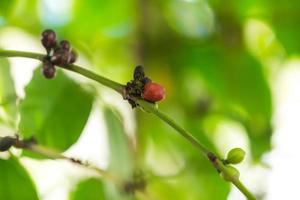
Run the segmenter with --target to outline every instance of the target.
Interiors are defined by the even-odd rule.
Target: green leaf
[[[92,46],[99,43],[107,38],[118,38],[126,36],[132,31],[132,23],[130,19],[133,17],[132,10],[132,2],[130,1],[114,0],[108,1],[88,0],[84,1],[80,0],[74,0],[74,19],[70,24],[66,31],[71,31],[74,36],[83,38],[91,44]],[[70,30],[76,30],[75,32]]]
[[[121,115],[115,110],[109,107],[104,107],[104,114],[108,133],[109,145],[109,152],[110,156],[109,159],[109,167],[108,169],[124,179],[125,180],[130,180],[132,173],[132,163],[133,161],[131,157],[129,148],[128,139],[125,132]],[[134,199],[133,197],[129,196],[124,193],[117,187],[108,181],[105,185],[106,192],[107,190],[108,199],[123,200],[127,200]]]
[[[40,1],[38,0],[22,0],[22,2],[21,2],[17,0],[12,0],[13,1],[15,2],[7,17],[7,23],[11,26],[16,26],[25,30],[30,33],[39,34],[41,30],[41,20],[40,16],[38,12],[40,11]]]
[[[110,170],[114,171],[124,177],[128,177],[131,173],[132,166],[131,165],[131,159],[129,149],[128,139],[124,130],[122,119],[118,112],[109,108],[104,108],[104,114],[107,128],[108,132],[109,142],[110,162],[109,167]]]
[[[93,95],[85,90],[78,84],[59,70],[56,77],[51,80],[45,79],[40,72],[40,67],[34,73],[32,80],[25,89],[26,96],[20,105],[21,115],[21,119],[19,128],[21,135],[25,138],[33,137],[37,139],[38,143],[46,146],[55,148],[58,150],[65,150],[77,141],[87,121],[92,107],[93,99]]]
[[[212,10],[206,1],[163,1],[166,3],[165,16],[170,26],[175,30],[185,36],[193,38],[198,38],[202,39],[208,37],[214,31],[215,25],[214,14]]]
[[[297,0],[292,0],[288,2],[283,0],[279,0],[274,3],[272,1],[262,0],[246,0],[244,1],[232,1],[233,9],[229,12],[234,12],[239,13],[240,18],[247,18],[251,17],[263,20],[271,24],[275,32],[278,39],[284,46],[286,51],[290,54],[299,53],[300,49],[300,44],[299,39],[300,29],[298,25],[298,20],[300,16],[299,10],[300,8],[300,2]],[[219,1],[219,7],[223,8],[222,1]]]
[[[273,3],[269,3],[269,7],[272,13],[271,18],[270,20],[273,25],[274,29],[279,40],[283,45],[289,54],[295,53],[299,53],[300,51],[300,40],[299,42],[300,29],[298,25],[299,24],[300,12],[299,13],[300,6],[300,2],[297,0],[292,0],[288,2],[282,0],[278,0],[275,4]]]
[[[16,101],[17,97],[15,90],[14,82],[11,76],[9,63],[7,59],[0,59],[0,109],[1,107],[5,111],[5,115],[1,117],[4,122],[8,123],[13,126],[15,126],[15,124],[17,113],[17,108]]]
[[[1,17],[6,17],[10,13],[14,3],[15,3],[15,0],[1,0],[0,2],[0,20],[2,20]],[[1,25],[1,21],[0,21],[0,25]]]
[[[16,159],[12,158],[8,160],[6,160],[0,159],[0,189],[1,199],[10,200],[15,200],[19,199],[28,200],[38,200],[38,196],[33,183],[30,177],[26,171]]]
[[[92,179],[85,180],[81,182],[78,184],[73,192],[71,192],[70,196],[70,200],[104,200],[106,199],[102,181],[98,179],[94,178],[90,178]]]
[[[151,181],[148,187],[148,193],[155,199],[189,199],[194,200],[198,199],[205,200],[226,200],[230,189],[229,185],[225,181],[220,178],[218,173],[211,166],[207,166],[212,170],[209,170],[204,173],[199,167],[199,171],[189,171],[173,177],[155,179],[154,181]]]
[[[228,52],[223,46],[209,46],[211,47],[189,49],[185,55],[188,65],[192,65],[191,72],[197,74],[199,74],[205,82],[206,87],[215,99],[215,104],[219,106],[219,111],[243,124],[247,130],[251,143],[252,154],[254,159],[258,159],[262,154],[270,149],[271,127],[270,122],[272,114],[272,102],[270,89],[260,63],[247,52],[242,49],[235,52]]]

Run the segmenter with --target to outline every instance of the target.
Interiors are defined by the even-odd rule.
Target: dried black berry
[[[45,30],[42,34],[42,38],[41,41],[43,46],[46,48],[47,52],[48,52],[53,48],[56,46],[56,35],[54,31],[50,29]]]
[[[134,75],[133,76],[134,80],[141,80],[145,77],[144,68],[141,66],[137,66],[134,71]]]
[[[142,82],[144,85],[148,83],[152,82],[152,80],[150,78],[146,77],[145,76],[142,80]]]
[[[0,151],[2,152],[7,151],[10,147],[14,145],[16,140],[14,140],[16,139],[8,136],[7,136],[5,137],[0,138]]]
[[[43,70],[42,71],[45,78],[50,79],[54,77],[56,73],[56,70],[53,64],[49,61],[45,61],[43,66]]]
[[[70,50],[70,45],[69,41],[65,40],[62,40],[60,43],[61,50],[62,49],[68,51]]]

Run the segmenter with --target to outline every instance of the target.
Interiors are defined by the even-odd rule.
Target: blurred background
[[[0,48],[45,53],[40,41],[40,33],[47,28],[54,29],[60,39],[68,39],[79,54],[79,64],[104,76],[124,84],[131,79],[134,66],[143,65],[148,76],[165,86],[167,95],[165,100],[159,104],[159,108],[167,113],[213,151],[223,158],[231,148],[240,147],[246,151],[246,160],[237,166],[241,174],[241,179],[258,198],[266,200],[299,199],[300,195],[297,187],[300,176],[299,140],[300,94],[300,38],[300,2],[296,0],[285,1],[251,0],[238,1],[204,0],[63,0],[0,0]],[[230,199],[235,200],[245,199],[239,191],[221,179],[209,162],[171,128],[153,116],[139,110],[135,111],[116,93],[78,75],[68,72],[62,75],[70,79],[70,85],[79,84],[92,93],[93,100],[70,95],[58,102],[62,109],[55,107],[54,118],[62,119],[64,124],[73,123],[76,117],[83,124],[74,131],[65,125],[62,130],[52,129],[55,139],[64,143],[60,147],[41,138],[41,142],[63,151],[65,155],[82,159],[126,177],[135,169],[142,170],[147,178],[147,197],[127,195],[117,190],[109,181],[96,179],[94,173],[63,161],[54,161],[46,159],[35,159],[30,156],[22,156],[20,150],[12,150],[13,155],[20,158],[20,167],[24,167],[31,177],[33,194],[43,200],[98,199],[212,200]],[[32,128],[41,118],[29,118],[30,114],[42,116],[48,115],[40,109],[33,112],[35,108],[23,106],[35,86],[48,93],[37,98],[44,98],[43,105],[49,105],[53,99],[48,99],[47,94],[55,93],[56,88],[36,78],[34,69],[40,65],[38,61],[21,58],[1,59],[0,90],[0,136],[11,135],[21,130],[28,131],[20,135],[45,134]],[[13,191],[1,174],[0,191]],[[74,102],[73,114],[65,115],[64,105]],[[2,172],[9,154],[0,153],[4,160],[0,162]],[[69,141],[63,135],[78,132],[78,136]],[[62,121],[49,119],[53,125],[61,126]],[[18,188],[27,186],[16,181],[11,184]],[[79,110],[80,105],[89,105],[83,113]],[[7,167],[6,177],[14,176]],[[90,198],[87,194],[96,194]]]

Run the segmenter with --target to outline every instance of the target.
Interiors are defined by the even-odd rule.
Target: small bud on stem
[[[225,161],[225,163],[232,164],[237,164],[242,162],[245,156],[245,151],[243,149],[239,148],[235,148],[233,149],[232,149],[228,152],[227,157]]]

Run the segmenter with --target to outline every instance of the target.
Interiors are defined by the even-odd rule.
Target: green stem
[[[248,198],[248,200],[256,200],[256,198],[246,187],[240,180],[236,180],[231,182]]]
[[[67,66],[60,66],[60,67],[80,74],[103,85],[115,90],[116,91],[121,94],[123,93],[123,89],[124,87],[123,85],[106,78],[102,76],[96,74],[88,70],[77,65],[69,65]],[[20,57],[36,59],[42,61],[43,61],[45,55],[37,53],[27,52],[22,51],[4,50],[0,50],[0,57]]]
[[[31,146],[24,148],[30,151],[46,157],[52,159],[68,159],[67,157],[63,155],[58,152],[51,149],[46,148],[40,145],[29,145]]]
[[[66,67],[61,67],[66,69],[82,75],[104,85],[116,91],[122,95],[123,93],[124,86],[123,85],[106,78],[102,76],[96,74],[91,71],[88,70],[79,66],[75,65],[70,65]]]
[[[239,179],[239,178],[232,177],[232,175],[227,169],[225,165],[218,159],[215,162],[216,167],[223,173],[226,174],[227,178],[229,176],[231,176],[231,183],[233,184],[246,196],[248,200],[256,200],[256,198],[246,187]]]
[[[0,57],[18,57],[29,58],[36,59],[42,61],[45,56],[44,54],[28,52],[22,51],[6,50],[0,50]]]
[[[200,142],[191,134],[179,125],[172,119],[162,112],[157,109],[154,104],[138,99],[134,99],[139,105],[147,111],[155,115],[173,128],[189,142],[199,150],[207,156],[217,170],[224,173],[227,173],[226,166],[223,165],[219,158],[218,158]],[[84,76],[100,83],[114,90],[123,95],[124,86],[118,83],[104,77],[96,74],[86,69],[76,65],[70,65],[66,67],[61,67],[68,70],[78,73]],[[0,57],[22,57],[36,59],[42,61],[46,55],[41,54],[28,52],[18,51],[0,50]],[[231,182],[250,200],[254,200],[256,199],[252,193],[241,183],[239,179],[235,179],[233,178]],[[47,155],[50,152],[46,152]]]

